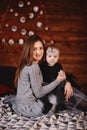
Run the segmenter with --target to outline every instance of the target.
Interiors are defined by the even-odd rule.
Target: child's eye
[[[55,59],[57,56],[54,56]]]
[[[54,57],[55,58],[57,58],[56,54]]]
[[[49,59],[51,56],[52,55],[49,55]]]
[[[50,55],[49,58],[51,57]]]

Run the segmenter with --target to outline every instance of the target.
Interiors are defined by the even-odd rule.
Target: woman
[[[19,64],[19,65],[16,72],[15,80],[15,84],[17,87],[17,93],[16,97],[15,102],[13,105],[13,109],[16,113],[29,117],[35,117],[42,116],[43,114],[44,105],[43,104],[40,99],[42,97],[43,97],[54,89],[64,80],[66,79],[66,76],[64,72],[58,74],[57,79],[56,77],[55,81],[54,81],[47,85],[43,86],[42,87],[43,79],[42,74],[38,65],[38,64],[43,58],[45,50],[44,48],[44,44],[40,37],[34,35],[30,37],[25,44],[23,50]],[[72,92],[70,92],[71,90],[72,91],[71,87],[66,91],[70,91],[69,92],[69,96],[70,96]],[[62,74],[63,73],[63,77]]]

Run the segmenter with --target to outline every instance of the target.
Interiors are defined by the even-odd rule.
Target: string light
[[[18,3],[18,7],[22,8],[24,6],[24,2],[23,1],[19,1]]]
[[[26,35],[27,32],[26,29],[21,29],[21,35]]]
[[[35,34],[36,33],[32,30],[31,29],[28,33],[29,36],[31,36]]]
[[[22,45],[24,44],[24,39],[20,38],[18,42],[21,46]]]
[[[33,1],[31,0],[26,0],[25,2],[22,0],[20,0],[15,3],[15,5],[14,7],[14,4],[15,0],[14,1],[13,3],[13,0],[11,0],[7,9],[3,17],[2,16],[2,21],[5,21],[6,17],[9,13],[10,11],[11,15],[11,16],[15,16],[14,19],[14,23],[16,23],[18,19],[19,23],[20,21],[21,26],[15,25],[13,24],[12,26],[6,19],[6,23],[4,23],[4,24],[6,28],[10,28],[10,29],[14,34],[14,32],[17,33],[15,32],[19,33],[19,35],[21,34],[23,36],[27,35],[30,36],[35,34],[35,31],[36,33],[39,29],[43,31],[43,34],[46,30],[46,32],[49,31],[51,33],[48,20],[47,18],[47,14],[44,4],[39,0],[31,2]],[[20,45],[24,43],[25,39],[24,41],[22,37],[19,41],[19,39],[16,39]],[[9,38],[8,43],[9,41],[12,46],[15,42],[13,44],[14,39],[15,39],[14,37],[12,42],[12,39],[10,39]],[[27,31],[27,26],[24,25],[27,24],[29,29],[28,33]],[[51,39],[50,42],[52,42],[52,41],[54,42],[52,38],[51,36],[52,34],[50,35]],[[31,22],[32,23],[32,27],[31,28],[31,24],[28,24]],[[44,38],[44,40],[46,44],[46,40]],[[18,8],[15,9],[15,6]]]
[[[9,39],[8,42],[11,46],[12,45],[15,43],[14,39]]]

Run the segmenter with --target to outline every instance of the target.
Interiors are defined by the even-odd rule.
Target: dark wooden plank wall
[[[50,32],[49,30],[45,32],[42,30],[37,30],[38,34],[44,39],[45,39],[48,43],[51,39],[55,41],[59,48],[61,53],[60,57],[60,61],[65,71],[66,72],[74,76],[74,81],[81,87],[84,92],[86,92],[87,88],[87,1],[85,0],[47,0],[42,0],[42,2],[45,6],[46,16],[48,20],[49,28],[50,26]],[[6,43],[2,44],[1,42],[0,47],[0,65],[3,66],[7,65],[10,66],[17,66],[21,52],[22,48],[23,47],[17,44],[10,46]],[[11,24],[14,23],[14,17],[11,17],[9,14],[8,18]],[[13,37],[17,38],[21,36],[20,35],[16,33],[17,34],[13,34]],[[10,33],[7,33],[7,36],[10,37]],[[28,26],[26,23],[24,26]],[[5,30],[5,31],[9,32],[9,30]],[[0,37],[1,38],[3,34],[1,34]],[[15,23],[18,24],[20,23]],[[32,22],[31,25],[32,27]]]
[[[50,5],[48,1],[46,5],[46,6],[48,13],[49,25],[50,23],[51,30],[54,35],[52,35],[53,37],[57,42],[58,46],[60,49],[61,53],[60,62],[62,63],[64,70],[68,73],[72,74],[74,76],[74,80],[84,91],[84,87],[86,91],[87,89],[87,81],[86,83],[87,77],[87,40],[87,1],[75,0],[66,0],[60,1],[62,0],[57,0],[53,3],[55,4]]]

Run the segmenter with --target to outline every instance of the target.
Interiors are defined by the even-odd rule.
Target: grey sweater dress
[[[55,88],[56,88],[57,85],[59,85],[59,83],[57,79],[49,84],[44,86],[42,86],[43,80],[42,74],[41,72],[38,64],[33,64],[31,65],[26,65],[23,69],[18,79],[17,92],[16,99],[15,97],[15,102],[12,107],[13,107],[13,110],[17,113],[21,115],[23,115],[29,117],[36,117],[41,116],[44,114],[42,113],[43,107],[43,103],[38,99],[44,96],[50,92]]]

